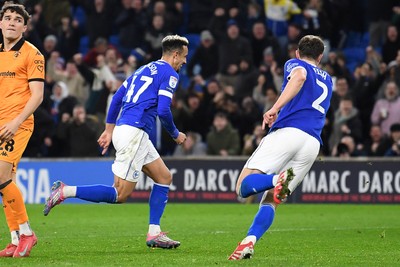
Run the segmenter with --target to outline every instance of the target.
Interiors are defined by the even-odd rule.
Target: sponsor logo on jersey
[[[175,88],[177,84],[178,80],[176,77],[172,76],[170,76],[169,82],[169,86],[173,88]]]
[[[6,72],[0,72],[0,77],[4,77],[8,78],[7,77],[11,78],[15,78],[16,74],[17,73],[8,71]]]
[[[40,64],[43,65],[44,64],[44,60],[34,60],[35,65],[36,64]]]
[[[15,51],[14,54],[14,58],[16,58],[22,53],[19,51]]]
[[[3,156],[8,157],[8,156],[7,152],[3,151],[2,150],[1,156]]]

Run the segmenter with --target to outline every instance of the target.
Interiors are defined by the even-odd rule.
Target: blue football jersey
[[[159,60],[147,64],[141,67],[126,80],[123,83],[114,96],[111,104],[109,113],[107,117],[107,123],[116,123],[116,125],[130,125],[142,129],[150,135],[151,130],[155,125],[156,116],[158,115],[163,125],[174,139],[180,134],[174,123],[170,107],[173,95],[177,88],[179,79],[178,73],[165,61]],[[117,119],[119,110],[121,110],[118,120]]]
[[[284,81],[282,85],[282,91],[283,91],[290,78],[291,72],[296,68],[303,68],[307,71],[306,79],[302,87],[296,96],[283,107],[278,115],[277,119],[272,126],[271,131],[281,128],[288,127],[292,127],[297,128],[309,134],[318,139],[322,145],[322,141],[320,135],[325,123],[326,114],[329,108],[333,85],[330,75],[325,71],[300,59],[289,59],[284,66]]]

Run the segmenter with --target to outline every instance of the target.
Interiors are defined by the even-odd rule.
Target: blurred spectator
[[[147,28],[148,17],[145,9],[143,6],[142,0],[121,0],[122,8],[119,12],[115,19],[115,26],[117,27],[118,31],[119,46],[118,49],[120,51],[124,58],[126,58],[134,52],[136,52],[135,55],[138,61],[144,61],[145,52],[143,50],[143,46],[144,34]]]
[[[185,142],[181,145],[176,146],[173,156],[201,156],[206,155],[207,148],[206,144],[202,142],[201,135],[197,133],[193,132],[187,132],[187,138]]]
[[[180,119],[182,123],[182,128],[184,132],[191,131],[200,134],[202,139],[204,139],[209,129],[206,116],[204,116],[205,113],[204,106],[201,105],[201,100],[200,96],[196,93],[191,92],[187,95],[186,100],[182,105],[182,114],[180,115]]]
[[[78,100],[73,96],[69,96],[69,91],[67,86],[64,82],[60,81],[57,81],[53,86],[52,90],[52,94],[50,97],[52,105],[51,108],[51,115],[53,119],[56,124],[60,122],[62,114],[67,113],[71,116],[75,105],[78,104]]]
[[[165,26],[164,16],[157,14],[152,17],[152,21],[151,26],[147,29],[145,33],[144,40],[146,43],[146,50],[147,54],[146,57],[146,61],[153,61],[157,60],[161,58],[162,51],[161,42],[164,37],[169,34],[168,30]],[[163,2],[159,1],[155,4]]]
[[[382,59],[384,63],[388,64],[396,58],[398,50],[400,49],[400,38],[399,36],[397,27],[393,25],[389,25],[387,29],[386,38],[386,39],[382,46]]]
[[[207,155],[217,155],[222,156],[239,155],[241,150],[240,144],[240,140],[239,135],[237,130],[232,127],[225,113],[219,112],[214,117],[213,126],[212,130],[208,133],[206,141],[207,145]]]
[[[86,64],[90,67],[96,67],[98,63],[97,60],[98,55],[105,55],[107,49],[112,48],[114,47],[110,45],[109,46],[108,40],[102,37],[95,39],[94,47],[89,50],[86,54],[83,59]]]
[[[308,0],[306,5],[303,10],[303,14],[302,27],[304,35],[317,35],[321,37],[325,41],[331,39],[331,24],[329,20],[328,16],[323,6],[324,3],[323,0]]]
[[[258,68],[261,64],[263,60],[263,54],[266,48],[270,47],[273,53],[274,58],[281,63],[283,60],[282,51],[278,42],[276,38],[268,35],[266,27],[263,21],[258,21],[253,24],[251,34],[250,40],[252,48],[254,65]]]
[[[300,25],[296,23],[290,23],[287,28],[286,44],[282,47],[284,52],[286,53],[286,60],[287,60],[294,57],[291,54],[291,49],[296,48],[297,50],[297,46],[299,42],[303,35],[302,33],[302,29]]]
[[[341,138],[341,139],[339,143],[334,147],[333,152],[333,156],[334,156],[342,158],[357,157],[362,156],[366,156],[366,154],[364,150],[359,146],[361,145],[356,145],[356,143],[352,135],[346,135]]]
[[[263,61],[262,61],[260,66],[259,67],[259,73],[265,76],[265,83],[267,87],[272,86],[277,89],[280,89],[283,81],[283,73],[282,68],[278,67],[278,63],[275,59],[272,47],[268,47],[264,49],[263,54]]]
[[[102,130],[102,127],[95,117],[87,116],[84,106],[80,105],[76,105],[73,110],[73,114],[72,119],[67,112],[62,115],[62,119],[58,126],[57,131],[57,137],[62,141],[68,145],[67,148],[68,148],[67,155],[73,157],[96,157],[100,155],[100,150],[98,145],[97,140]]]
[[[89,40],[89,47],[91,48],[94,46],[97,39],[100,38],[108,39],[112,33],[114,24],[112,22],[116,15],[116,1],[110,0],[69,0],[75,5],[79,5],[84,9],[86,18],[86,29]]]
[[[271,87],[267,87],[265,91],[265,102],[262,110],[263,112],[263,113],[269,110],[274,105],[277,100],[279,96],[279,95],[275,88]]]
[[[400,123],[400,104],[399,89],[395,82],[390,82],[386,84],[385,93],[385,98],[377,100],[373,108],[371,116],[371,120],[372,124],[380,125],[383,135],[389,135],[390,131],[390,126],[396,123]]]
[[[237,127],[236,128],[238,129],[241,140],[243,140],[243,138],[246,134],[250,134],[253,132],[254,126],[262,121],[262,113],[260,109],[258,107],[256,103],[252,98],[251,96],[245,96],[241,102],[240,110],[239,117],[240,115],[240,120]]]
[[[34,158],[41,157],[45,157],[49,156],[49,149],[52,145],[52,138],[54,131],[55,124],[49,112],[41,105],[35,110],[34,115],[34,130],[25,150],[22,157],[30,157]]]
[[[72,19],[72,18],[68,16],[61,17],[61,25],[58,27],[57,32],[58,46],[58,50],[63,58],[67,61],[71,59],[74,54],[78,53],[79,49],[80,40],[79,23],[76,19]]]
[[[56,36],[54,35],[49,35],[45,37],[43,43],[43,50],[41,51],[46,61],[49,60],[50,57],[52,53],[56,51],[57,43],[58,41]]]
[[[74,58],[68,61],[66,65],[65,69],[63,69],[59,59],[59,52],[53,52],[50,58],[47,63],[46,72],[46,82],[51,83],[64,82],[69,91],[69,95],[76,97],[77,101],[82,104],[85,104],[89,96],[89,84],[80,73],[78,70],[76,62]],[[80,64],[80,61],[77,62]]]
[[[110,93],[116,90],[115,85],[116,78],[114,74],[110,68],[106,63],[104,55],[97,55],[97,64],[95,68],[88,68],[84,64],[80,64],[79,69],[81,73],[85,71],[88,75],[93,77],[93,80],[90,93],[89,98],[86,103],[86,109],[89,114],[93,114],[97,116],[100,122],[104,122],[107,105],[108,97]]]
[[[42,1],[37,1],[35,2],[40,2],[41,8],[42,6],[41,14],[43,14],[45,24],[51,29],[53,33],[55,33],[57,28],[61,25],[61,18],[67,16],[68,18],[71,14],[71,8],[70,1],[68,0],[59,0],[55,1],[51,0],[40,0]]]
[[[390,148],[391,144],[390,140],[387,136],[383,135],[381,128],[379,125],[372,125],[369,133],[369,137],[366,141],[364,146],[367,154],[367,156],[375,157],[380,156],[384,156],[385,152]]]
[[[209,131],[212,125],[214,116],[216,114],[217,110],[216,103],[215,99],[219,98],[220,96],[224,94],[221,87],[220,83],[214,77],[207,82],[205,84],[202,88],[203,88],[203,94],[201,103],[201,107],[205,112],[205,118],[206,124],[205,128]]]
[[[219,67],[218,78],[221,83],[234,86],[236,85],[239,73],[239,66],[242,59],[247,58],[252,58],[252,52],[250,43],[247,38],[240,36],[240,31],[237,22],[233,20],[229,20],[227,24],[226,36],[219,42]],[[251,61],[250,64],[254,64]]]
[[[252,133],[244,135],[243,139],[243,143],[244,143],[242,151],[242,155],[251,155],[255,150],[260,143],[263,138],[266,134],[266,131],[262,129],[262,125],[259,123],[255,125]]]
[[[339,108],[339,104],[341,99],[346,96],[351,95],[351,94],[348,82],[346,78],[342,76],[338,76],[335,81],[334,85],[334,89],[332,93],[332,95],[330,107],[331,110],[335,111]]]
[[[264,0],[264,8],[266,16],[267,27],[271,30],[273,35],[278,38],[278,40],[282,48],[287,47],[288,41],[287,37],[288,29],[288,25],[292,22],[299,22],[301,18],[301,10],[295,2],[291,0]]]
[[[213,9],[214,11],[207,28],[211,30],[213,34],[216,39],[220,39],[217,37],[225,35],[226,30],[226,26],[227,22],[231,21],[235,21],[236,24],[239,29],[242,36],[248,36],[246,25],[246,7],[244,3],[243,4],[239,1],[235,0],[227,0],[223,1],[213,1]]]
[[[350,5],[350,1],[332,0],[334,1],[324,1],[324,8],[327,12],[328,18],[331,23],[332,27],[332,32],[331,45],[333,48],[342,49],[343,47],[346,36],[347,24],[347,15],[349,12]]]
[[[197,47],[187,65],[187,70],[189,77],[194,77],[196,83],[200,84],[204,84],[205,81],[217,74],[219,65],[218,58],[218,48],[210,31],[205,30],[200,33],[200,45]]]
[[[400,156],[400,124],[393,124],[390,128],[391,147],[386,151],[384,156]]]
[[[215,109],[215,112],[222,112],[226,114],[229,120],[233,127],[237,128],[241,122],[240,117],[240,107],[236,97],[235,96],[235,91],[234,87],[229,85],[224,85],[226,86],[222,86],[222,90],[218,92],[215,96],[213,100],[213,104]]]
[[[382,72],[384,72],[384,79],[382,83],[380,84],[379,89],[376,95],[376,99],[380,99],[385,98],[385,94],[386,86],[389,82],[395,82],[398,88],[400,85],[400,76],[398,75],[400,70],[397,65],[397,61],[391,61],[387,67],[385,63],[381,63]]]
[[[332,26],[327,14],[324,8],[324,0],[308,0],[303,12],[302,31],[302,35],[315,35],[320,36],[323,40],[325,44],[324,56],[322,62],[326,62],[330,50],[331,30]]]
[[[236,97],[238,101],[240,101],[246,97],[248,96],[252,96],[253,91],[252,90],[253,87],[256,86],[259,73],[259,72],[254,66],[251,59],[250,58],[246,58],[244,57],[241,61],[239,65],[239,72],[237,82],[235,89],[235,97]]]
[[[333,126],[332,133],[329,140],[329,144],[330,148],[337,146],[343,136],[350,135],[354,138],[356,143],[360,143],[363,139],[362,132],[362,123],[359,117],[359,111],[353,106],[353,102],[351,97],[345,96],[340,101],[339,108],[334,114],[334,121]]]
[[[194,33],[199,33],[203,30],[207,29],[209,22],[210,19],[213,15],[213,0],[204,0],[200,1],[196,0],[189,0],[187,1],[188,9],[188,19],[187,32]]]
[[[171,32],[176,33],[178,29],[179,25],[183,24],[183,6],[182,1],[164,0],[157,0],[152,2],[148,7],[149,10],[151,10],[149,17],[153,19],[155,15],[163,17],[164,21],[164,27],[167,32]]]
[[[381,54],[376,51],[372,46],[367,46],[365,50],[366,51],[365,62],[365,63],[369,63],[372,67],[372,69],[374,72],[374,76],[376,77],[382,72],[381,65],[382,60],[381,58]]]
[[[393,9],[397,1],[389,1],[373,0],[369,0],[367,7],[367,15],[369,23],[369,35],[370,45],[374,48],[380,47],[385,42],[387,30],[388,27],[393,14]]]
[[[265,18],[264,14],[262,10],[262,7],[259,2],[255,1],[250,1],[247,5],[247,15],[246,32],[252,33],[250,32],[252,32],[254,28],[254,24],[261,22],[264,26],[265,28]]]
[[[375,96],[383,79],[383,75],[379,75],[378,77],[375,77],[373,72],[372,67],[369,63],[363,63],[360,67],[356,68],[354,73],[355,79],[355,84],[353,87],[354,106],[357,108],[360,113],[360,117],[362,125],[362,132],[364,133],[364,137],[367,138],[371,123],[371,115],[375,101]]]
[[[353,79],[354,81],[353,75],[347,67],[346,64],[347,64],[345,56],[340,52],[329,52],[328,54],[328,58],[325,66],[332,77],[334,79],[341,76],[346,78],[347,82],[348,82],[350,87],[354,84]]]

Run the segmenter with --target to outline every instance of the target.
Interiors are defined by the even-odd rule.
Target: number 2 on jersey
[[[312,103],[312,107],[316,109],[323,114],[325,114],[325,109],[320,104],[325,100],[328,95],[328,89],[326,85],[322,82],[317,79],[316,80],[316,84],[323,89],[323,91],[321,95]]]
[[[141,94],[145,91],[152,82],[153,80],[153,78],[146,76],[141,76],[140,79],[141,81],[145,81],[144,82],[132,99],[132,103],[136,103]],[[131,82],[130,86],[126,95],[126,101],[124,102],[130,102],[134,92],[135,85],[135,81],[137,77],[138,76],[134,76]]]

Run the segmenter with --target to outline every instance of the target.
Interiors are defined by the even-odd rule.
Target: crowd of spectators
[[[17,2],[24,4],[32,15],[24,37],[41,50],[46,60],[45,100],[35,113],[35,130],[24,157],[82,157],[101,156],[96,141],[103,128],[109,100],[122,82],[141,65],[161,57],[161,39],[168,34],[181,34],[190,40],[188,62],[181,71],[180,87],[174,97],[172,111],[177,127],[189,136],[184,146],[176,147],[173,141],[157,124],[153,139],[160,154],[181,156],[194,155],[250,155],[267,131],[261,129],[262,115],[276,100],[281,90],[283,63],[294,56],[299,39],[308,33],[322,36],[327,48],[320,66],[333,76],[334,92],[322,136],[324,144],[321,154],[327,156],[347,157],[356,156],[400,156],[400,37],[398,33],[400,25],[400,1],[354,0],[175,0],[22,0]],[[361,60],[354,63],[344,51],[355,41],[366,37],[368,42],[357,42],[356,49],[363,52]]]

